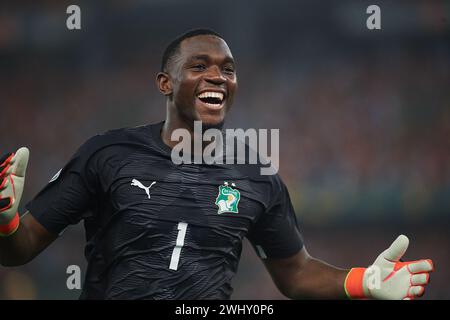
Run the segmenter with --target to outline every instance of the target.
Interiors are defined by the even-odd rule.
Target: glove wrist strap
[[[5,224],[0,224],[0,236],[6,237],[11,235],[17,230],[19,225],[20,219],[18,212],[17,212],[14,217],[9,223]]]
[[[366,269],[367,268],[352,268],[347,275],[345,281],[344,285],[345,291],[347,295],[350,299],[362,299],[367,298],[365,294],[364,293],[363,283],[364,273]]]

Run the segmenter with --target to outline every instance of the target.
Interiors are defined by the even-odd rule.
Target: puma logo
[[[146,187],[139,181],[137,179],[133,179],[131,183],[131,186],[136,186],[142,189],[144,189],[149,199],[151,198],[150,195],[150,189],[156,182],[157,181],[152,182],[150,186]]]

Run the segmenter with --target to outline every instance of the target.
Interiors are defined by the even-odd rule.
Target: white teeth
[[[223,93],[217,92],[203,92],[197,97],[202,98],[217,98],[221,100],[222,101],[224,97]]]

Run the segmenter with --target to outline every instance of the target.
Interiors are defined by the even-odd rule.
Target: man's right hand
[[[10,236],[18,229],[19,221],[18,207],[22,196],[25,179],[25,174],[29,157],[29,150],[25,147],[21,147],[15,154],[11,153],[4,155],[0,158],[0,236]]]

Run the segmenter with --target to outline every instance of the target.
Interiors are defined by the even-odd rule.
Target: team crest
[[[217,197],[215,203],[218,207],[218,215],[226,212],[233,213],[238,213],[238,205],[240,198],[240,192],[232,187],[235,187],[235,185],[233,182],[231,188],[228,183],[229,182],[224,182],[224,185],[219,186],[219,192]]]

